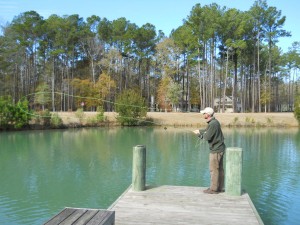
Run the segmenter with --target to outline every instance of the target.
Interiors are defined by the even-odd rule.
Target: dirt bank
[[[242,126],[273,127],[298,127],[298,122],[295,118],[293,113],[287,113],[216,113],[215,116],[220,122],[224,126]],[[151,119],[151,120],[154,125],[169,126],[178,126],[199,127],[206,126],[206,123],[201,114],[197,113],[175,113],[153,112],[148,112],[147,117]],[[74,112],[58,112],[59,116],[63,119],[63,124],[78,123],[79,121]],[[105,112],[104,114],[111,125],[116,125],[116,119],[117,113],[111,112]],[[84,121],[88,121],[88,119],[93,117],[97,114],[94,112],[84,112]]]
[[[294,127],[298,127],[298,122],[294,117],[293,113],[216,113],[215,116],[220,122],[222,126],[275,126]],[[148,113],[147,116],[151,118],[156,122],[166,125],[171,126],[207,126],[202,114],[196,113]]]

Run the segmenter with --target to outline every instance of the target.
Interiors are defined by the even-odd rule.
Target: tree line
[[[214,4],[206,5],[195,4],[180,27],[172,29],[170,36],[166,36],[161,30],[157,31],[153,24],[147,23],[140,27],[123,17],[112,21],[93,14],[85,20],[77,14],[64,16],[52,15],[45,19],[34,11],[28,11],[20,14],[4,27],[0,39],[0,96],[9,96],[13,103],[26,99],[30,108],[35,110],[72,111],[81,107],[91,111],[115,111],[117,98],[125,91],[133,91],[145,99],[148,110],[179,111],[191,111],[210,106],[219,112],[225,112],[227,107],[231,107],[234,112],[264,112],[293,111],[294,100],[298,94],[298,75],[300,63],[300,42],[295,42],[285,54],[277,45],[280,38],[292,36],[284,27],[286,17],[275,7],[269,6],[265,0],[256,0],[247,12]],[[232,99],[231,106],[226,105],[227,96]]]

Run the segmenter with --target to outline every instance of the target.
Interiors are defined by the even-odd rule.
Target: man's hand
[[[200,130],[195,130],[192,132],[198,135],[199,133],[200,135],[199,131]]]
[[[197,134],[197,136],[201,139],[203,139],[203,135],[205,132],[205,130],[194,130],[193,133]]]

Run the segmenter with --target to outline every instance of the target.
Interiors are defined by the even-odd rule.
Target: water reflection
[[[209,186],[208,157],[209,152],[207,144],[198,140],[190,129],[132,128],[92,128],[86,129],[55,131],[12,132],[0,133],[0,177],[1,181],[0,192],[0,224],[40,224],[65,207],[107,208],[131,184],[131,171],[132,149],[135,145],[144,144],[147,148],[147,183],[153,185],[176,185]],[[300,134],[298,129],[264,129],[240,128],[238,129],[223,129],[227,147],[241,147],[243,151],[243,187],[250,195],[265,224],[300,224],[300,219],[296,217],[300,203],[299,191],[300,185],[298,177],[300,170]]]
[[[300,154],[298,146],[300,138],[298,129],[276,129],[249,129],[245,130],[241,129],[226,133],[230,143],[243,147],[244,160],[243,175],[243,185],[253,200],[265,224],[299,224],[300,220],[297,216],[297,208],[300,204],[298,192],[300,185],[298,175],[300,171]]]

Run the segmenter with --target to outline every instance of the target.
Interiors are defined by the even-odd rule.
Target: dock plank
[[[100,224],[107,225],[113,225],[115,220],[115,216],[114,212],[108,211],[100,211],[92,218],[94,219],[90,221],[85,225],[96,225]]]
[[[68,225],[72,224],[80,218],[87,210],[88,209],[76,209],[74,212],[58,225]]]
[[[115,216],[115,212],[106,210],[97,209],[75,208],[65,208],[60,212],[49,220],[43,225],[112,225],[114,224]]]
[[[45,225],[59,224],[60,223],[73,213],[76,210],[72,208],[66,208],[63,210],[58,214],[54,216],[54,217],[44,224]]]
[[[133,191],[129,188],[117,201],[110,206],[109,210],[115,211],[115,225],[152,224],[172,225],[175,224],[234,224],[256,225],[263,224],[247,193],[240,196],[229,196],[224,193],[213,195],[203,193],[204,188],[180,186],[161,186],[159,187],[151,187],[144,191],[138,192]]]
[[[98,210],[86,210],[88,211],[84,213],[80,219],[81,220],[75,221],[77,222],[73,225],[86,225],[98,212]]]

